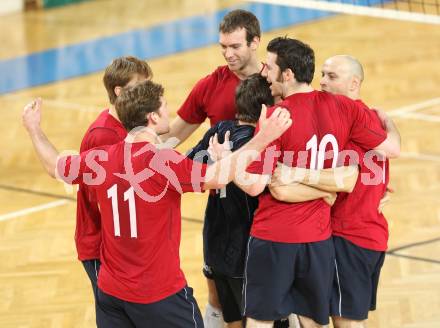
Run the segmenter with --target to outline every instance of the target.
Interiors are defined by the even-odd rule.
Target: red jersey
[[[262,154],[262,160],[267,156],[271,157],[264,161],[257,161],[251,164],[247,170],[251,173],[262,174],[272,174],[278,160],[290,166],[317,169],[335,167],[337,163],[338,152],[345,147],[350,140],[368,149],[374,148],[386,139],[386,134],[376,116],[348,98],[319,91],[304,93],[299,93],[289,96],[282,102],[268,110],[268,116],[272,113],[275,107],[285,107],[290,111],[293,122],[292,126],[279,138],[272,143]],[[259,198],[259,206],[255,214],[251,231],[251,235],[258,238],[277,242],[300,243],[320,241],[327,239],[331,236],[330,216],[330,207],[321,199],[294,204],[276,201],[267,190]],[[327,155],[333,157],[326,159]],[[270,148],[277,152],[271,152]]]
[[[99,210],[93,193],[87,185],[83,184],[79,184],[79,188],[77,194],[77,216],[75,236],[75,240],[78,256],[81,261],[93,259],[99,259],[101,240],[101,222]],[[79,152],[84,152],[90,149],[100,146],[114,144],[124,140],[127,134],[126,130],[120,122],[111,115],[108,109],[102,112],[90,126],[83,138]]]
[[[235,91],[241,80],[226,66],[219,66],[213,73],[198,81],[185,101],[178,111],[177,114],[185,121],[192,124],[202,124],[208,116],[211,126],[213,126],[220,121],[227,120],[231,120],[235,119],[236,110],[235,99]]]
[[[331,210],[331,222],[333,234],[344,238],[361,247],[378,251],[386,251],[388,238],[388,224],[383,214],[378,211],[379,204],[381,199],[384,195],[389,181],[389,160],[372,151],[366,154],[366,150],[352,143],[348,143],[346,150],[354,150],[359,158],[358,164],[360,169],[359,176],[353,191],[350,193],[339,193],[336,201]]]
[[[97,284],[104,292],[126,301],[146,304],[158,301],[176,293],[187,284],[180,266],[179,250],[181,234],[181,196],[182,192],[200,191],[202,187],[202,177],[205,173],[206,165],[193,161],[170,149],[159,150],[149,142],[129,143],[121,142],[114,145],[99,147],[76,156],[68,156],[58,161],[58,171],[65,181],[72,183],[84,182],[94,186],[101,213],[102,230],[101,265]],[[126,147],[132,147],[129,153]]]

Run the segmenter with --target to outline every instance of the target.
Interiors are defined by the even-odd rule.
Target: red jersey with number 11
[[[205,173],[206,165],[190,160],[173,150],[166,149],[162,150],[147,142],[130,143],[121,142],[114,145],[95,148],[80,155],[65,157],[58,161],[58,171],[65,181],[71,183],[85,183],[92,185],[97,197],[101,213],[102,229],[101,266],[98,279],[98,286],[106,293],[126,301],[140,303],[149,303],[158,301],[178,292],[187,284],[180,266],[179,250],[181,234],[181,194],[185,192],[200,191],[202,187],[202,177]]]

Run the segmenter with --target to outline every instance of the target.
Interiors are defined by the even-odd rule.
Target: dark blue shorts
[[[331,302],[331,315],[356,320],[364,320],[368,318],[368,312],[376,309],[376,298],[380,272],[384,262],[385,252],[381,252],[367,249],[358,246],[343,238],[334,236],[334,242],[336,257],[336,270],[333,287]]]
[[[246,262],[243,292],[243,312],[245,316],[258,320],[275,320],[284,318],[293,313],[311,318],[316,322],[322,325],[329,324],[329,306],[335,263],[333,242],[331,238],[320,242],[294,244],[273,242],[250,237],[248,244],[248,252]]]
[[[147,304],[143,304],[124,301],[105,293],[98,287],[98,300],[97,321],[98,328],[172,328],[176,327],[185,328],[203,328],[203,322],[198,305],[193,296],[192,288],[186,287],[177,293],[157,302]]]
[[[212,276],[215,283],[220,304],[221,304],[224,321],[227,323],[229,323],[242,320],[241,310],[242,298],[242,293],[243,279],[239,277],[234,278],[218,273],[214,271]]]
[[[92,287],[95,299],[95,303],[96,303],[97,295],[97,289],[98,291],[97,283],[98,275],[100,267],[100,260],[98,259],[92,259],[90,260],[86,260],[82,261],[83,266],[91,282]]]

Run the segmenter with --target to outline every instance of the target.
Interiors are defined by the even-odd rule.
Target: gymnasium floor
[[[288,35],[303,40],[315,48],[317,68],[314,86],[319,87],[319,69],[325,58],[335,54],[347,53],[356,56],[364,64],[366,79],[363,88],[363,100],[372,106],[385,109],[395,120],[402,134],[403,150],[401,158],[391,163],[391,184],[397,190],[385,211],[390,227],[390,252],[383,267],[378,299],[378,310],[371,314],[370,327],[387,328],[440,327],[440,94],[440,30],[438,26],[371,18],[336,15],[331,16],[316,12],[300,13],[298,17],[308,17],[299,23],[290,9],[235,1],[197,0],[154,0],[142,2],[135,0],[97,0],[50,10],[5,16],[0,18],[0,106],[1,110],[0,233],[0,328],[21,328],[94,327],[94,310],[91,289],[81,264],[77,261],[73,237],[75,225],[75,192],[45,175],[34,153],[21,123],[21,110],[26,103],[40,95],[44,100],[43,127],[59,150],[77,150],[86,128],[107,104],[107,97],[101,81],[102,70],[113,57],[132,54],[149,58],[156,80],[165,86],[169,107],[175,112],[196,81],[224,63],[216,41],[217,22],[226,9],[241,7],[253,10],[260,18],[264,17],[264,32],[260,51],[261,59],[265,61],[265,46],[272,37]],[[185,195],[183,202],[183,228],[181,250],[182,267],[203,311],[207,294],[201,271],[202,255],[201,231],[205,195]],[[186,150],[198,140],[206,128],[205,124],[179,149]]]

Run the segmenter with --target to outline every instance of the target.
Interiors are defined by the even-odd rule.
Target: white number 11
[[[130,234],[132,238],[137,238],[137,230],[136,209],[135,205],[134,190],[131,186],[124,194],[124,201],[128,200],[129,206],[130,228]],[[114,230],[115,236],[120,236],[120,224],[118,203],[117,196],[117,186],[116,184],[107,190],[108,199],[110,197],[112,204],[113,220],[114,226]]]

